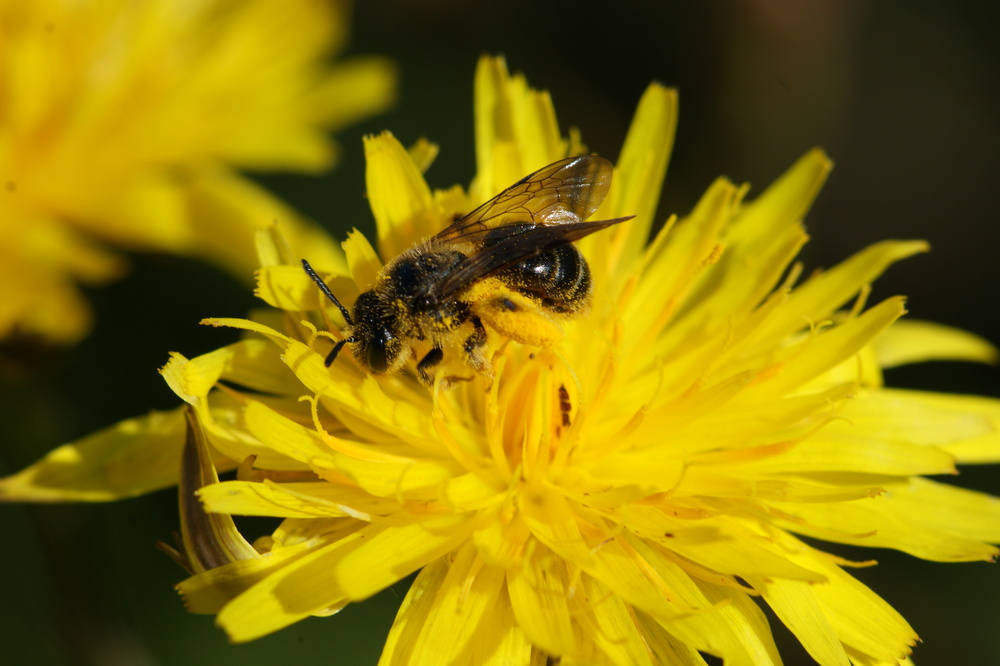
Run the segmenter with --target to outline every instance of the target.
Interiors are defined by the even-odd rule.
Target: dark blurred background
[[[878,281],[873,298],[907,293],[912,317],[953,324],[1000,344],[1000,321],[996,309],[998,231],[994,183],[1000,146],[1000,52],[990,3],[910,1],[788,0],[685,2],[618,0],[600,6],[536,1],[368,0],[356,7],[352,53],[385,53],[399,63],[403,85],[396,110],[339,135],[343,155],[338,169],[319,178],[265,174],[260,180],[340,236],[351,227],[374,228],[364,200],[362,134],[390,128],[406,145],[424,135],[442,148],[427,176],[433,187],[467,184],[473,173],[472,76],[481,53],[505,53],[511,70],[525,72],[533,86],[551,90],[562,129],[577,126],[591,150],[615,158],[642,90],[652,79],[680,89],[680,127],[660,212],[685,214],[716,175],[750,182],[758,193],[810,147],[823,146],[837,166],[807,221],[813,239],[805,253],[807,268],[832,265],[874,241],[889,238],[928,238],[934,252],[905,261]],[[152,546],[177,528],[175,492],[165,491],[146,498],[99,506],[0,506],[3,575],[0,579],[0,642],[4,664],[174,664],[375,663],[405,585],[330,618],[312,619],[249,645],[229,646],[209,617],[186,614],[171,587],[185,574]],[[241,316],[255,303],[246,288],[208,267],[172,257],[136,256],[130,278],[92,293],[98,326],[82,344],[65,352],[4,361],[0,390],[0,474],[13,473],[55,447],[123,418],[177,404],[156,371],[174,349],[191,357],[229,343],[235,334],[196,325],[203,316]],[[997,663],[1000,570],[982,563],[947,565],[923,562],[896,553],[841,550],[854,560],[875,556],[882,565],[855,572],[908,618],[924,641],[914,656],[919,665]],[[935,362],[887,373],[891,385],[1000,396],[1000,370],[987,366]],[[1000,494],[1000,467],[969,468],[951,482]],[[773,622],[787,665],[812,662]]]

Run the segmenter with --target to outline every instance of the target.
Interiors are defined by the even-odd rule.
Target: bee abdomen
[[[574,313],[584,308],[588,302],[591,286],[590,271],[585,259],[575,246],[567,244],[550,251],[527,258],[501,271],[498,276],[504,283],[525,295],[536,299],[545,307],[559,313]]]

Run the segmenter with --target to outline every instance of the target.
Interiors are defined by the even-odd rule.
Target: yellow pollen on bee
[[[502,335],[520,342],[534,346],[543,347],[553,346],[562,340],[563,332],[559,316],[546,309],[533,299],[509,288],[501,282],[494,280],[484,280],[470,288],[464,299],[471,304],[475,312],[487,326],[494,329]]]

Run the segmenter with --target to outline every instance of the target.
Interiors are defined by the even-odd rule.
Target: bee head
[[[404,347],[396,332],[393,318],[385,313],[385,308],[381,306],[378,296],[373,290],[360,295],[355,304],[353,316],[340,302],[307,261],[303,259],[302,264],[306,273],[315,282],[322,292],[341,312],[348,327],[348,335],[337,342],[325,359],[325,364],[328,368],[333,363],[345,344],[350,344],[355,357],[372,373],[382,373],[393,368],[401,356]]]
[[[352,351],[357,359],[373,373],[383,373],[394,367],[403,350],[403,345],[396,331],[393,318],[386,315],[377,295],[373,290],[360,295],[354,306],[354,322],[351,329],[351,336],[345,341],[352,344]]]

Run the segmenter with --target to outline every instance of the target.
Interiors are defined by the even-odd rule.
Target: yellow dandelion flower
[[[75,283],[102,283],[122,273],[124,261],[107,246],[133,250],[170,252],[205,257],[245,278],[252,273],[252,229],[260,213],[240,217],[204,215],[206,205],[228,207],[234,194],[243,193],[239,208],[249,208],[267,196],[232,173],[229,168],[319,170],[330,166],[337,154],[326,133],[385,107],[392,97],[393,73],[387,61],[357,58],[331,68],[324,60],[344,47],[348,9],[346,2],[200,0],[196,2],[101,0],[80,3],[69,0],[0,0],[0,161],[0,278],[6,289],[0,312],[0,338],[13,334],[39,335],[56,342],[72,342],[88,329],[89,311]],[[314,236],[313,227],[286,214],[288,231]]]
[[[250,641],[312,615],[328,615],[419,571],[390,631],[382,664],[544,664],[704,664],[708,654],[732,664],[780,664],[763,606],[769,607],[820,665],[905,663],[918,635],[892,607],[847,572],[872,562],[852,562],[826,552],[816,541],[891,548],[936,561],[992,560],[1000,537],[1000,500],[924,478],[954,472],[956,464],[1000,461],[1000,400],[886,388],[880,370],[891,365],[937,358],[992,360],[994,348],[968,334],[939,326],[902,322],[903,298],[867,305],[868,286],[890,263],[926,249],[921,241],[885,241],[804,280],[795,256],[807,239],[801,222],[832,166],[821,151],[811,151],[760,196],[720,178],[685,218],[669,220],[648,242],[677,118],[675,92],[653,84],[643,95],[597,219],[637,216],[577,242],[592,270],[594,293],[588,315],[564,322],[562,342],[545,348],[490,337],[491,371],[446,388],[421,384],[412,360],[402,372],[375,377],[346,353],[327,368],[324,362],[343,322],[271,229],[260,231],[259,295],[274,308],[253,320],[215,319],[206,323],[243,328],[246,340],[190,360],[175,354],[162,373],[187,408],[134,420],[65,447],[0,485],[7,500],[106,500],[175,482],[186,429],[184,562],[195,574],[178,586],[191,611],[211,613],[233,641]],[[421,175],[428,145],[406,150],[388,133],[366,140],[368,193],[378,229],[377,249],[356,232],[345,241],[347,270],[318,269],[345,304],[370,288],[384,262],[539,167],[584,150],[578,140],[560,136],[551,102],[495,58],[482,59],[476,77],[477,176],[470,189],[431,190]],[[283,518],[274,533],[249,544],[234,530],[231,514]],[[217,482],[213,469],[238,469],[236,479]]]

